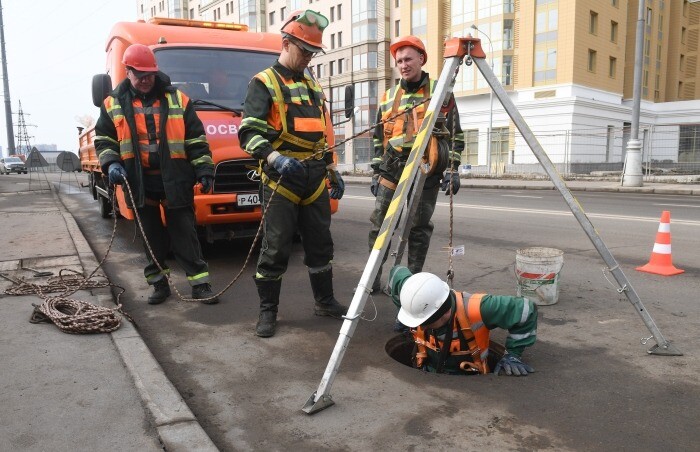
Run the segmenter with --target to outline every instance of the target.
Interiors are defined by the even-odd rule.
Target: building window
[[[618,8],[619,4],[618,0],[611,0],[611,5]]]
[[[507,19],[503,21],[503,49],[508,50],[513,49],[513,19]]]
[[[685,57],[682,53],[680,56],[679,63],[679,71],[684,72],[684,69]]]
[[[335,20],[335,7],[333,6],[331,6],[330,11],[330,22],[334,22]]]
[[[598,13],[593,11],[590,11],[589,33],[596,35],[598,30]]]
[[[335,34],[331,34],[331,49],[335,49],[335,39],[336,35]]]
[[[274,25],[275,21],[275,12],[273,11],[269,13],[269,24],[270,26]]]
[[[342,4],[338,4],[337,7],[337,18],[338,20],[342,20]]]
[[[399,8],[400,4],[400,0],[395,0],[394,3],[395,7],[398,8]]]
[[[316,74],[315,74],[317,78],[321,78],[324,77],[323,66],[323,64],[317,64],[316,67]]]
[[[616,77],[616,67],[617,59],[614,57],[610,57],[609,62],[609,77],[614,78]]]
[[[331,77],[335,75],[335,61],[330,61],[329,64],[329,76]]]
[[[353,65],[352,67],[353,71],[357,70],[372,69],[376,69],[378,66],[378,54],[375,50],[375,52],[370,52],[364,53],[357,55],[353,55]]]
[[[412,14],[411,29],[411,33],[414,35],[425,35],[427,31],[427,7],[421,7],[413,10]]]
[[[464,132],[465,144],[465,148],[463,152],[462,159],[462,164],[478,165],[478,155],[479,133],[479,129],[470,129],[465,131]]]
[[[338,40],[337,38],[338,47],[342,47],[342,33],[340,30],[337,34]]]
[[[498,169],[503,165],[507,163],[507,159],[509,151],[509,127],[502,127],[500,128],[493,128],[491,136],[491,164],[496,165]]]
[[[593,72],[597,71],[596,70],[596,65],[597,53],[595,50],[589,49],[588,52],[588,60],[587,67],[588,71]]]
[[[617,43],[618,37],[618,23],[614,21],[611,21],[611,31],[610,38],[611,42],[616,43]]]
[[[395,37],[399,37],[400,35],[400,20],[396,20],[395,22],[395,26],[394,35]]]
[[[280,21],[284,22],[286,15],[286,7],[281,7],[280,12]]]
[[[681,34],[681,43],[684,44],[686,43],[686,28],[684,27],[682,27]]]
[[[338,71],[338,75],[342,74],[344,69],[344,59],[340,58],[342,59],[338,59],[337,69]]]

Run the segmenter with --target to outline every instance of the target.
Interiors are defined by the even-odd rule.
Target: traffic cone
[[[677,275],[685,271],[675,267],[672,263],[671,238],[670,229],[670,211],[663,211],[655,242],[649,262],[645,265],[636,268],[636,270],[666,276]]]

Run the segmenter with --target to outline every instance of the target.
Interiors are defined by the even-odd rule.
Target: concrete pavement
[[[41,299],[34,295],[8,296],[4,291],[14,284],[3,278],[0,282],[0,381],[2,385],[0,398],[0,450],[55,451],[96,450],[198,450],[202,451],[217,450],[150,352],[132,324],[123,317],[121,328],[110,334],[73,335],[62,332],[52,324],[30,324],[34,304],[41,304]],[[0,200],[1,244],[0,272],[12,279],[23,278],[32,283],[46,284],[47,277],[35,278],[32,272],[21,267],[58,273],[63,267],[89,274],[99,263],[73,218],[61,203],[52,183],[33,173],[32,178],[18,175],[0,176]],[[108,287],[81,291],[69,297],[99,305],[114,308],[113,297]],[[67,189],[69,185],[59,184],[58,188]]]
[[[37,296],[7,296],[3,291],[12,284],[2,279],[0,283],[0,313],[3,323],[0,333],[0,355],[3,363],[0,372],[3,389],[0,402],[5,409],[0,413],[0,450],[92,450],[96,449],[151,450],[217,450],[141,339],[136,329],[124,319],[121,328],[112,334],[83,335],[79,336],[62,333],[53,325],[27,323],[32,310],[31,303],[41,303]],[[21,270],[22,266],[56,272],[63,267],[90,272],[97,266],[97,260],[69,212],[64,207],[48,182],[29,181],[26,176],[0,176],[0,206],[3,240],[0,270],[12,278],[23,277],[33,280],[31,271]],[[638,192],[700,194],[700,182],[682,183],[647,182],[640,188],[615,187],[620,184],[607,180],[578,180],[566,182],[571,190]],[[469,178],[462,180],[462,187],[536,189],[552,189],[551,182],[544,180],[518,180]],[[106,288],[80,292],[74,296],[94,303],[113,307],[112,295]],[[369,177],[345,176],[346,182],[369,184]],[[71,190],[67,185],[58,184],[58,190]]]

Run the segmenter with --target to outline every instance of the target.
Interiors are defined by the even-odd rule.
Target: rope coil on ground
[[[121,325],[121,317],[117,313],[125,314],[121,311],[121,304],[114,308],[107,308],[95,305],[85,301],[52,296],[46,297],[41,305],[33,305],[35,309],[29,322],[34,323],[52,322],[62,331],[67,333],[76,334],[109,333],[118,329]]]

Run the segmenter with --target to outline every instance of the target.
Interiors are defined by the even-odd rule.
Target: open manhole
[[[403,333],[389,339],[385,346],[386,353],[393,359],[406,366],[413,368],[413,362],[414,342],[412,336],[407,333]],[[505,346],[490,340],[488,362],[490,370],[494,368],[498,362],[503,356],[505,352]],[[465,372],[463,375],[474,375]]]

